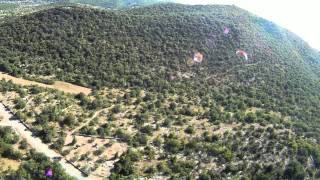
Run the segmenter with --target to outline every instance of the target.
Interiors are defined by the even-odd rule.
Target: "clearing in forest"
[[[58,81],[54,81],[56,82],[52,85],[50,85],[33,81],[27,80],[22,78],[18,78],[4,73],[0,72],[0,79],[10,80],[15,84],[26,86],[36,85],[41,87],[54,89],[68,93],[75,94],[81,93],[81,92],[87,95],[91,93],[92,90],[88,88],[80,86],[79,86],[69,83]]]
[[[1,167],[0,168],[0,172],[3,171],[10,170],[8,169],[14,170],[18,170],[19,166],[20,166],[21,162],[19,162],[19,161],[6,158],[0,158]]]

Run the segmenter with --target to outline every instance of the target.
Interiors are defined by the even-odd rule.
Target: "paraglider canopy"
[[[45,176],[48,177],[52,177],[53,175],[53,170],[51,168],[47,168],[45,172]]]
[[[187,61],[186,62],[188,66],[191,66],[195,64],[196,63],[201,63],[203,60],[203,54],[199,53],[201,52],[196,52],[195,54],[194,52],[193,58],[191,57],[187,58]]]
[[[203,55],[200,53],[198,52],[194,54],[194,56],[193,61],[199,63],[201,63],[203,60]]]
[[[186,61],[188,66],[191,66],[195,63],[193,59],[192,58],[188,58],[187,61]]]
[[[176,77],[174,73],[170,73],[169,76],[169,80],[173,81],[174,79],[175,81]]]
[[[248,60],[248,56],[246,52],[242,50],[237,50],[236,53],[237,56],[240,56],[245,58],[245,60]]]
[[[225,35],[229,34],[230,30],[230,28],[226,27],[225,27],[223,32],[224,32]]]

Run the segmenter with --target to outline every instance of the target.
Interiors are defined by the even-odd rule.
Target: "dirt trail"
[[[26,86],[36,85],[41,87],[54,89],[68,93],[75,94],[81,93],[81,92],[87,95],[91,93],[92,90],[91,89],[79,86],[73,84],[60,81],[56,81],[53,85],[50,85],[33,81],[27,80],[22,78],[18,78],[13,76],[11,76],[2,72],[0,72],[0,79],[10,80],[15,84]]]
[[[87,125],[95,118],[103,111],[108,109],[110,108],[106,108],[99,110],[95,112],[93,116],[86,121],[86,122],[82,124],[78,127],[72,130],[71,132],[74,133],[79,130],[83,127]]]
[[[73,134],[77,131],[81,129],[83,127],[87,125],[95,118],[103,111],[108,109],[111,107],[107,107],[109,108],[106,108],[96,111],[93,116],[87,119],[87,121],[71,131],[68,132],[66,137],[65,140],[65,145],[66,145],[72,142],[73,138]]]
[[[52,160],[53,160],[54,157],[62,157],[60,154],[50,149],[47,144],[44,144],[39,138],[32,136],[32,132],[28,130],[26,130],[26,128],[23,124],[18,121],[20,120],[11,120],[9,119],[13,116],[12,115],[9,111],[8,112],[2,103],[0,103],[0,114],[3,118],[0,122],[0,126],[9,126],[13,128],[22,138],[26,139],[26,140],[30,146],[36,150],[36,151],[44,154]],[[70,164],[66,162],[66,161],[63,157],[60,162],[59,162],[65,171],[71,176],[75,177],[75,178],[80,180],[84,179],[88,179],[81,175],[81,172]]]

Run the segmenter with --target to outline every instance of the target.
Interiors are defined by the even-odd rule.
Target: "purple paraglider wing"
[[[54,176],[53,175],[53,170],[50,168],[48,168],[45,172],[45,176],[48,177]]]

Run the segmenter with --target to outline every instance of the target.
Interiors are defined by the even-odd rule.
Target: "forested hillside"
[[[245,141],[259,143],[263,141],[270,143],[270,149],[263,146],[260,150],[267,156],[276,151],[279,152],[281,172],[276,172],[271,160],[256,172],[253,164],[242,168],[249,177],[259,177],[264,171],[271,177],[286,178],[315,177],[319,169],[319,147],[308,141],[318,144],[320,140],[319,120],[320,98],[320,54],[311,48],[296,35],[264,19],[255,16],[235,6],[190,6],[175,4],[163,4],[130,9],[112,10],[100,10],[73,6],[52,8],[21,17],[17,17],[0,24],[0,70],[15,76],[29,77],[33,75],[70,82],[95,89],[97,94],[107,88],[119,88],[124,95],[117,97],[115,103],[123,105],[141,106],[140,113],[129,113],[128,118],[133,121],[136,134],[128,135],[120,130],[106,133],[124,140],[129,145],[137,148],[146,146],[153,140],[153,145],[158,144],[166,154],[158,158],[167,160],[163,164],[148,170],[133,170],[133,164],[142,160],[141,155],[129,150],[115,166],[112,177],[116,180],[120,176],[155,174],[159,171],[171,177],[188,177],[183,173],[202,167],[191,163],[199,160],[216,161],[215,156],[219,156],[220,167],[228,162],[230,166],[214,171],[235,174],[241,170],[235,168],[238,158],[251,162],[255,159],[264,160],[263,156],[258,156],[259,148],[250,149],[249,144],[238,145]],[[170,123],[179,126],[189,124],[193,118],[200,121],[204,119],[210,121],[208,127],[227,122],[256,124],[252,127],[240,126],[234,133],[216,137],[210,134],[197,134],[198,127],[184,127],[188,138],[182,139],[172,134],[162,135],[157,143],[150,137],[161,126],[170,128]],[[81,133],[93,135],[102,133],[110,127],[108,123],[99,128],[88,127],[81,129]],[[285,169],[302,171],[303,166],[308,167],[303,174],[285,173]],[[190,162],[182,162],[173,157],[181,152]],[[248,61],[236,54],[238,49],[248,52]],[[79,95],[80,105],[86,107],[89,100]],[[196,54],[201,55],[197,63],[190,63]],[[142,126],[151,119],[159,119],[149,126]],[[271,124],[277,124],[275,132],[266,127]],[[202,148],[206,150],[206,155],[192,156],[201,153]],[[141,90],[147,92],[146,96],[139,96]],[[112,113],[116,114],[121,111],[120,106]],[[315,160],[310,164],[309,155]],[[255,136],[247,140],[245,135]],[[271,162],[273,169],[267,168]],[[232,140],[236,147],[230,146]],[[111,118],[107,120],[113,122],[115,118]],[[283,151],[277,151],[279,145]],[[220,144],[215,147],[212,142]],[[255,125],[260,122],[262,127]],[[289,130],[284,133],[281,129]],[[248,110],[259,109],[252,112]],[[180,168],[176,171],[178,163]],[[229,31],[225,33],[227,27]]]
[[[74,3],[87,4],[96,6],[100,6],[106,8],[110,8],[115,9],[132,7],[141,6],[145,6],[160,3],[166,2],[170,2],[170,0],[66,0],[69,2]]]
[[[172,2],[172,0],[18,0],[20,1],[14,0],[0,0],[0,8],[5,6],[6,7],[19,6],[19,5],[26,6],[41,5],[51,3],[61,4],[65,3],[75,3],[89,5],[98,6],[104,8],[109,8],[113,9],[126,8],[142,6],[146,6],[159,3]]]
[[[319,104],[319,55],[308,47],[302,40],[276,25],[233,6],[189,6],[169,4],[119,11],[101,11],[76,7],[64,8],[55,8],[25,16],[2,24],[0,30],[1,66],[1,70],[14,75],[24,75],[33,74],[54,76],[58,79],[86,86],[100,88],[104,86],[121,87],[131,87],[135,86],[158,91],[174,91],[207,96],[214,99],[220,104],[235,111],[240,107],[249,106],[263,107],[288,115],[302,123],[313,123],[317,124]],[[186,64],[187,59],[193,56],[193,53],[198,51],[204,54],[204,61],[191,67]],[[235,55],[236,49],[245,49],[249,55],[249,61],[244,63]],[[222,32],[225,26],[231,28],[231,32],[226,36]],[[170,75],[178,76],[175,80],[169,80]]]

